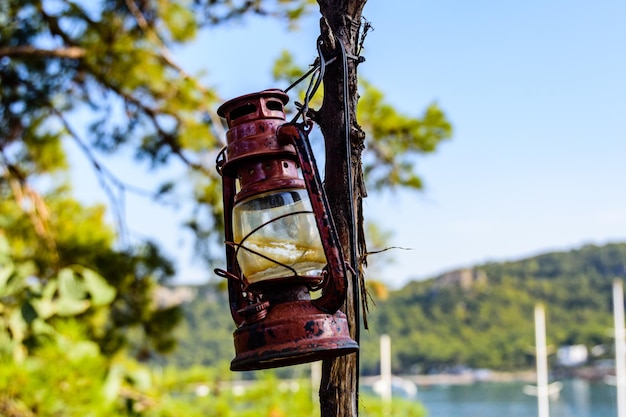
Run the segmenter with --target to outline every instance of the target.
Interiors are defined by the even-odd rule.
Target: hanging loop
[[[220,277],[223,278],[230,280],[234,280],[240,282],[242,282],[239,276],[238,276],[223,269],[219,268],[215,268],[214,271],[215,274]]]
[[[227,146],[224,146],[220,151],[217,156],[216,159],[216,169],[219,175],[223,177],[223,167],[226,162],[227,157],[226,159]]]

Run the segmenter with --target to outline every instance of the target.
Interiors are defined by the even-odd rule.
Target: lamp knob
[[[261,301],[245,307],[237,311],[237,313],[244,317],[246,323],[253,323],[261,320],[266,317],[268,308],[270,304],[268,301]]]

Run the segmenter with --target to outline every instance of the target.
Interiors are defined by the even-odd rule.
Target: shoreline
[[[442,385],[468,385],[481,382],[518,382],[532,384],[537,382],[536,370],[516,371],[508,371],[510,372],[485,370],[483,371],[464,372],[456,374],[446,374],[446,373],[426,375],[398,375],[397,377],[411,382],[418,386],[424,387]],[[614,374],[604,369],[600,369],[592,367],[582,367],[578,368],[553,370],[551,373],[554,379],[569,379],[576,378],[591,381],[601,381]],[[362,376],[361,381],[367,384],[373,383],[381,377],[379,376]]]
[[[422,375],[406,375],[401,377],[408,380],[419,386],[444,385],[467,385],[479,382],[521,382],[530,383],[536,381],[536,373],[532,371],[505,372],[491,371],[483,373],[468,372],[459,374],[444,374]]]

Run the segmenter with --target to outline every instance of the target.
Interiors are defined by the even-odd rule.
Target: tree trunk
[[[359,274],[352,272],[348,284],[347,296],[342,311],[347,315],[351,337],[358,342],[360,321],[361,260],[366,249],[363,236],[362,199],[366,195],[362,179],[361,156],[365,135],[356,120],[356,105],[358,100],[357,81],[357,60],[362,10],[366,0],[318,0],[322,17],[321,28],[324,55],[327,61],[334,56],[338,60],[327,66],[324,76],[324,100],[316,118],[326,142],[325,185],[331,209],[346,259]],[[320,391],[321,417],[352,417],[358,415],[358,388],[359,362],[358,353],[324,361]],[[349,116],[349,134],[346,135],[346,116],[345,109]],[[343,92],[347,81],[347,97]],[[346,61],[347,73],[343,73]]]

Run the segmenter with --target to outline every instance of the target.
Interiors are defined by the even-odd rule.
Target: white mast
[[[543,304],[536,304],[534,309],[535,325],[536,358],[537,378],[538,417],[549,417],[549,397],[548,374],[546,338],[545,321],[545,312]]]
[[[536,359],[537,381],[537,386],[527,385],[523,387],[524,393],[528,395],[537,396],[538,400],[538,417],[549,417],[549,399],[552,397],[557,397],[563,385],[558,381],[548,384],[548,349],[546,342],[545,309],[542,304],[536,304],[534,309],[535,329],[535,345]]]
[[[613,282],[614,327],[615,347],[616,354],[615,361],[616,372],[617,406],[618,417],[626,417],[626,347],[625,330],[624,305],[623,284],[621,280],[617,279]]]
[[[380,336],[380,369],[382,385],[381,397],[387,407],[391,403],[392,397],[392,384],[391,361],[391,343],[389,335],[384,334]]]
[[[322,361],[316,361],[311,363],[311,374],[310,372],[312,395],[312,403],[315,404],[319,402],[319,389],[321,381],[322,375]]]

